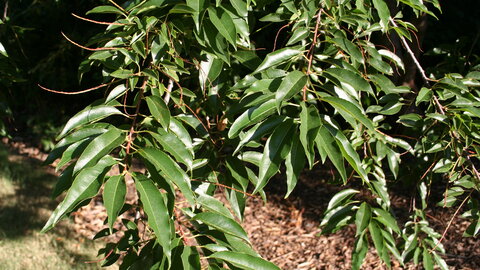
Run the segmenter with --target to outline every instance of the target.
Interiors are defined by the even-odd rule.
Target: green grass
[[[50,194],[56,179],[51,169],[43,167],[41,161],[10,152],[0,142],[0,270],[33,269],[37,270],[46,269],[50,270],[61,269],[100,269],[99,263],[84,263],[88,261],[97,260],[96,253],[98,249],[102,247],[102,243],[95,243],[74,234],[72,222],[68,220],[64,220],[51,231],[44,234],[38,233],[59,201],[51,200]]]

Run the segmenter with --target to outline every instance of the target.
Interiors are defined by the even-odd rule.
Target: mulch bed
[[[285,184],[281,176],[272,180],[266,189],[268,200],[265,204],[259,197],[249,198],[245,212],[244,227],[248,233],[255,248],[263,257],[275,263],[282,269],[296,269],[300,270],[313,269],[349,269],[352,249],[354,243],[355,227],[350,225],[334,234],[326,235],[320,235],[319,225],[322,215],[331,197],[340,190],[338,186],[329,185],[323,179],[328,178],[328,174],[313,170],[303,175],[300,180],[296,189],[287,199],[283,199],[285,192]],[[478,238],[463,238],[462,234],[468,224],[466,220],[456,217],[447,232],[443,243],[447,251],[445,258],[451,269],[480,269],[480,242]],[[75,227],[78,234],[91,238],[98,231],[104,227],[103,222],[106,216],[100,195],[97,198],[74,214]],[[435,208],[428,213],[431,226],[442,234],[456,209],[450,209]],[[45,159],[46,155],[37,149],[30,147],[22,143],[14,143],[4,140],[10,147],[19,153],[37,159]],[[408,216],[409,210],[409,200],[407,196],[394,194],[391,201],[396,212],[403,216]],[[374,249],[371,247],[361,269],[387,269],[377,257]],[[422,269],[409,265],[402,268],[397,262],[393,261],[393,269]],[[127,196],[127,201],[134,202],[137,198],[135,192],[131,190]]]

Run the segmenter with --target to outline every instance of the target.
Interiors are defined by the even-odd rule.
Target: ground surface
[[[320,235],[319,222],[329,200],[339,188],[326,184],[325,180],[329,176],[320,172],[314,171],[302,176],[297,188],[287,200],[283,198],[285,192],[281,177],[273,179],[266,191],[269,199],[266,204],[259,198],[250,198],[245,213],[244,225],[255,247],[263,257],[275,263],[283,269],[348,269],[355,233],[354,227],[348,227],[333,235]],[[75,225],[66,224],[55,230],[55,234],[38,235],[38,231],[55,205],[48,197],[50,185],[43,185],[46,181],[39,181],[23,191],[13,191],[16,187],[0,186],[0,250],[6,250],[7,255],[0,255],[0,270],[5,265],[20,265],[20,267],[9,267],[4,269],[68,269],[64,268],[34,267],[30,264],[32,260],[50,261],[54,258],[72,269],[97,268],[95,265],[81,263],[92,259],[92,247],[78,242],[89,240],[67,241],[71,239],[82,239],[89,238],[102,227],[102,221],[106,215],[100,200],[98,199],[80,210],[74,217]],[[455,218],[443,241],[447,251],[446,262],[454,269],[480,269],[480,240],[476,238],[462,238],[461,234],[468,223],[460,218]],[[24,160],[17,165],[27,162],[37,164],[46,156],[34,148],[26,147],[22,144],[10,144],[10,160],[17,158]],[[441,233],[445,230],[454,210],[444,210],[440,208],[428,213],[433,227]],[[409,197],[394,194],[392,202],[398,215],[408,216]],[[376,256],[375,252],[371,249],[361,269],[385,269]],[[37,166],[35,170],[44,171],[47,177],[52,177],[52,168],[41,168]],[[52,251],[37,256],[35,250],[48,250],[53,245]],[[9,232],[8,224],[16,223],[19,228]],[[13,206],[22,202],[28,206],[24,207]],[[31,196],[32,189],[42,189],[34,192],[38,195]],[[394,263],[394,269],[402,269],[398,263]],[[131,194],[129,200],[135,200],[135,194]],[[72,229],[76,232],[73,236],[68,231]],[[409,269],[417,269],[412,266],[405,266]],[[58,251],[65,253],[58,257]],[[20,221],[14,221],[21,215]],[[20,264],[26,259],[27,264]]]

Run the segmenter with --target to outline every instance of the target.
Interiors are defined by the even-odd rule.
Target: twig
[[[430,252],[433,252],[441,243],[444,239],[448,230],[451,226],[454,219],[456,217],[460,210],[463,206],[472,193],[474,191],[472,190],[466,198],[465,198],[457,209],[448,223],[446,228],[443,233],[441,237],[436,244],[431,250],[430,248]]]
[[[71,13],[71,15],[79,19],[89,22],[97,24],[106,25],[119,25],[123,26],[128,24],[120,23],[110,22],[106,22],[98,21],[82,17],[73,13]]]
[[[107,0],[111,3],[126,14],[128,14],[128,12],[123,8],[112,0]]]
[[[108,47],[96,48],[92,48],[86,47],[77,43],[73,41],[69,38],[62,32],[61,33],[65,39],[76,46],[89,51],[99,51],[112,50],[116,50],[121,49],[118,47]]]
[[[72,95],[81,94],[98,89],[106,86],[112,83],[107,83],[109,84],[103,84],[87,89],[73,92],[59,91],[47,88],[39,84],[37,84],[37,86],[46,91],[59,94]]]
[[[289,26],[291,23],[291,22],[281,27],[277,32],[274,42],[274,46],[272,51],[275,51],[276,49],[277,40],[281,31],[285,28]]]
[[[401,41],[408,53],[411,57],[420,73],[422,77],[422,78],[427,86],[430,87],[430,85],[429,81],[430,81],[426,75],[424,70],[411,49],[408,44],[404,37],[399,35],[399,37]],[[389,18],[390,21],[394,27],[398,27],[398,26],[392,18]]]
[[[105,260],[113,253],[114,249],[112,248],[107,255],[103,258],[97,260],[91,261],[85,261],[84,263],[90,264],[95,263],[101,262],[101,261]]]
[[[315,46],[317,42],[317,38],[319,26],[321,21],[321,15],[323,11],[323,9],[320,9],[317,15],[317,18],[314,33],[313,41],[308,52],[309,57],[308,61],[307,76],[309,76],[311,72],[311,67],[313,60],[313,49]],[[303,89],[303,100],[306,101],[307,97],[307,86],[305,85]]]

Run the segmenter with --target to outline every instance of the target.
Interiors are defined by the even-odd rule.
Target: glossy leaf
[[[139,153],[142,157],[153,165],[154,165],[157,170],[164,173],[168,180],[172,181],[182,192],[190,204],[194,205],[194,195],[191,189],[190,180],[187,174],[169,157],[163,152],[157,149],[148,147],[139,150]]]
[[[285,162],[287,183],[287,191],[285,197],[288,197],[295,187],[298,181],[301,172],[305,165],[305,153],[301,144],[298,134],[294,134],[292,139],[291,148],[286,158]]]
[[[324,150],[330,160],[336,168],[345,184],[347,180],[347,176],[345,168],[343,155],[336,142],[326,127],[322,126],[319,128],[319,132],[315,140],[316,144]]]
[[[356,106],[352,103],[346,100],[340,98],[334,97],[325,97],[321,99],[325,101],[326,101],[341,113],[354,118],[361,123],[366,127],[371,130],[374,130],[374,127],[372,121]],[[350,123],[354,125],[355,127],[355,123]],[[346,120],[349,118],[345,118]]]
[[[273,116],[260,123],[259,123],[250,129],[241,136],[241,139],[236,148],[233,154],[234,155],[246,144],[252,141],[255,141],[259,139],[279,125],[281,122],[285,121],[286,117],[282,116]]]
[[[253,193],[257,192],[265,186],[270,178],[277,173],[281,163],[286,157],[291,147],[291,138],[294,126],[291,121],[285,121],[277,127],[267,141],[265,145],[264,151],[260,162],[259,171],[258,181],[256,185]]]
[[[96,195],[102,184],[105,175],[116,162],[111,156],[105,156],[94,166],[82,170],[75,178],[63,201],[58,206],[53,212],[45,225],[42,229],[42,233],[49,230],[62,218],[79,204],[84,201]]]
[[[371,211],[370,207],[367,203],[363,202],[357,211],[356,215],[355,224],[357,228],[356,234],[357,238],[366,228],[369,225],[371,216]]]
[[[315,154],[314,149],[314,143],[316,138],[318,134],[319,129],[322,123],[319,115],[318,110],[315,106],[311,105],[307,107],[306,103],[302,101],[301,106],[302,110],[300,114],[300,140],[305,152],[310,168],[312,168],[314,163]]]
[[[152,180],[140,174],[134,174],[135,182],[135,186],[140,195],[140,201],[142,202],[143,208],[148,218],[148,223],[149,225],[155,233],[157,240],[162,247],[165,254],[166,254],[169,261],[171,257],[171,243],[172,239],[171,228],[172,225],[168,210],[165,204],[165,197],[154,184]]]
[[[208,9],[208,13],[211,21],[215,26],[219,33],[230,43],[236,48],[236,41],[237,35],[235,25],[232,18],[230,16],[223,8],[219,8],[209,7]]]
[[[165,102],[163,99],[155,95],[156,96],[148,96],[146,99],[147,104],[150,111],[152,115],[164,128],[164,129],[168,129],[170,125],[170,111]]]
[[[303,72],[297,71],[292,71],[283,79],[279,87],[276,91],[275,97],[277,110],[280,112],[281,105],[284,101],[288,100],[293,96],[301,91],[307,82],[307,78]]]
[[[97,121],[112,115],[116,115],[123,114],[119,110],[112,106],[102,105],[98,105],[100,106],[88,107],[77,114],[71,118],[64,127],[58,136],[57,139],[64,137],[67,133],[76,128],[85,124]]]
[[[239,267],[240,269],[257,270],[279,270],[279,268],[272,263],[265,260],[261,258],[237,252],[227,251],[221,251],[213,254],[208,257],[210,258],[219,259],[230,263],[236,267]]]
[[[101,158],[109,153],[114,149],[122,144],[126,138],[124,133],[122,131],[115,128],[111,128],[105,133],[97,137],[91,141],[82,153],[78,159],[74,168],[74,174],[82,169],[82,168],[90,166],[95,163]]]
[[[233,138],[237,137],[241,130],[250,125],[256,124],[275,112],[275,100],[269,100],[269,101],[251,108],[246,111],[239,116],[233,123],[228,132],[228,137]]]
[[[193,164],[193,155],[180,140],[177,136],[173,135],[172,133],[168,133],[160,135],[155,133],[152,133],[153,138],[162,146],[164,150],[172,155],[177,161],[186,165],[188,170],[192,170]]]
[[[123,175],[116,175],[109,178],[105,185],[103,193],[103,201],[107,212],[108,218],[108,223],[110,231],[112,231],[113,225],[117,217],[125,202],[126,188],[125,180]]]
[[[234,220],[223,215],[215,213],[209,212],[203,212],[195,215],[192,219],[200,221],[222,232],[232,235],[249,242],[247,234],[241,226]]]
[[[293,47],[289,47],[281,49],[280,49],[271,53],[270,53],[266,56],[264,60],[257,68],[254,72],[254,73],[258,73],[269,68],[276,66],[285,62],[291,59],[296,56],[300,55],[303,51],[303,47],[302,49]]]

